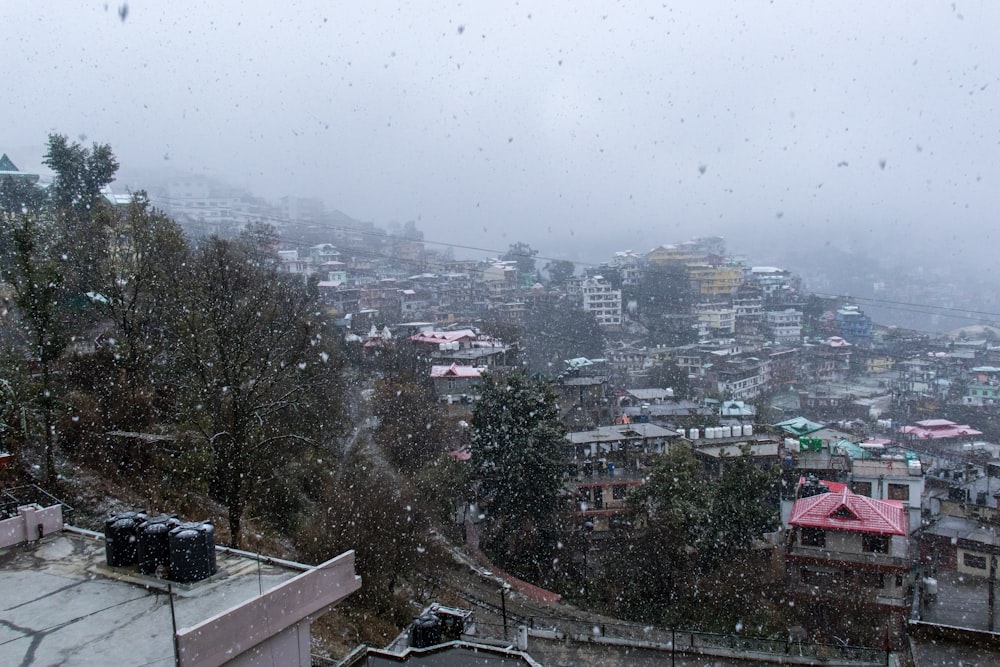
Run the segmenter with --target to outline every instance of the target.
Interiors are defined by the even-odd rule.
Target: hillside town
[[[1000,392],[1000,342],[995,329],[979,325],[946,336],[877,325],[855,301],[812,296],[792,272],[728,253],[723,238],[711,237],[660,245],[645,252],[618,250],[601,263],[575,267],[565,259],[536,259],[537,251],[520,242],[492,260],[455,260],[448,245],[424,243],[415,228],[395,235],[331,222],[328,242],[280,249],[283,268],[291,273],[318,276],[322,299],[348,333],[347,340],[373,355],[390,344],[423,358],[438,401],[452,414],[471,418],[484,374],[516,371],[535,340],[530,334],[507,340],[490,333],[500,322],[511,330],[533,332],[538,309],[576,308],[593,317],[604,337],[596,358],[590,340],[574,347],[573,331],[545,332],[562,336],[561,356],[534,370],[554,379],[560,418],[568,428],[562,453],[569,469],[564,486],[576,501],[576,520],[588,530],[590,551],[614,550],[612,527],[627,515],[627,497],[643,481],[654,458],[674,447],[689,448],[707,473],[717,475],[728,459],[747,452],[758,466],[780,471],[774,531],[760,535],[781,563],[789,590],[807,600],[826,597],[866,601],[884,622],[889,643],[898,648],[906,634],[934,623],[990,633],[996,630],[993,595],[998,547],[995,522],[1000,485],[1000,433],[995,404]],[[324,228],[321,202],[284,200],[279,215],[284,221]],[[185,202],[192,225],[227,216],[196,212]],[[670,341],[651,331],[650,321],[669,326]],[[674,307],[658,312],[649,303],[659,295]],[[654,283],[677,280],[670,295]]]
[[[404,655],[418,665],[423,651],[480,649],[502,664],[557,662],[543,642],[591,642],[608,651],[679,651],[675,630],[688,632],[686,654],[739,661],[841,660],[840,664],[933,664],[944,645],[979,650],[995,643],[1000,470],[1000,331],[980,322],[946,335],[879,325],[857,299],[812,294],[800,278],[782,267],[756,265],[714,236],[664,241],[637,238],[597,263],[575,261],[519,241],[475,260],[445,239],[427,240],[414,222],[386,230],[325,209],[321,200],[283,198],[278,206],[192,178],[140,197],[116,193],[108,177],[85,212],[52,219],[91,221],[91,209],[104,211],[94,256],[119,273],[65,274],[75,309],[60,322],[86,311],[57,353],[26,305],[37,298],[22,242],[5,243],[3,327],[8,356],[2,381],[0,573],[27,577],[29,552],[56,538],[85,544],[92,572],[135,565],[107,542],[108,563],[99,565],[99,536],[70,525],[70,506],[90,501],[93,527],[107,519],[105,541],[154,520],[96,500],[71,479],[85,468],[120,482],[124,470],[161,470],[165,487],[131,502],[158,502],[189,487],[216,502],[198,508],[226,526],[228,572],[261,566],[240,537],[249,532],[261,544],[293,544],[294,559],[265,562],[281,586],[318,591],[308,608],[288,609],[308,657],[309,628],[317,611],[376,590],[372,609],[398,608],[418,619],[393,644],[360,647],[340,664]],[[210,341],[208,320],[193,323],[191,313],[217,308],[209,298],[175,310],[155,290],[137,296],[150,305],[133,331],[113,287],[136,284],[121,272],[147,270],[120,260],[139,244],[138,224],[169,224],[199,242],[192,257],[212,268],[210,249],[247,253],[235,264],[272,270],[221,309],[260,319],[265,297],[290,307],[244,341],[238,328],[213,330],[220,353],[186,349],[184,340]],[[462,598],[438,603],[407,563],[388,562],[384,581],[365,573],[364,541],[393,532],[399,521],[373,525],[371,534],[343,532],[360,514],[309,514],[336,495],[315,479],[320,466],[338,485],[355,478],[361,504],[411,506],[398,493],[411,476],[436,507],[411,535],[415,552],[437,537],[487,581],[501,581],[499,603],[479,609],[478,635]],[[236,473],[257,485],[216,484],[239,392],[263,391],[264,377],[213,378],[188,397],[185,392],[244,346],[252,352],[241,362],[317,374],[274,389],[250,412],[263,424],[272,406],[294,394],[282,421],[245,428],[266,461]],[[5,234],[46,223],[46,205],[24,199],[40,180],[1,157]],[[586,622],[583,633],[546,625],[545,612],[516,605],[556,603],[651,628],[644,639],[616,632],[614,622]],[[191,631],[174,632],[189,652],[178,664],[224,664]],[[314,422],[318,455],[271,444]],[[296,332],[308,331],[296,356],[267,358]],[[27,621],[5,618],[0,657]],[[371,441],[363,467],[348,468],[355,441]],[[316,406],[317,415],[337,402],[337,430],[300,406]],[[57,177],[41,189],[53,196],[68,182],[53,158]],[[156,333],[132,349],[123,339],[148,326]],[[204,562],[206,579],[217,571],[213,541]],[[236,615],[232,627],[196,626],[205,632],[240,633]],[[265,338],[283,321],[294,323],[285,337]],[[259,640],[272,650],[290,638],[276,635]],[[405,581],[410,600],[389,603]],[[155,237],[155,252],[179,234]],[[215,534],[210,523],[187,531]],[[159,577],[155,561],[141,576]],[[342,384],[323,385],[335,372]]]

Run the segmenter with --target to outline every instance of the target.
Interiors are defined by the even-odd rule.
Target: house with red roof
[[[482,372],[481,368],[459,365],[454,363],[450,365],[435,365],[431,367],[430,376],[439,401],[450,403],[470,403],[478,398]]]
[[[966,424],[962,425],[945,419],[930,419],[916,422],[916,425],[901,426],[900,432],[912,440],[922,440],[963,439],[982,435],[982,431],[977,430]]]
[[[846,487],[839,487],[837,491],[800,498],[793,504],[787,524],[785,563],[793,591],[811,602],[841,600],[856,605],[868,604],[886,613],[886,620],[894,636],[902,632],[909,605],[911,583],[909,579],[908,534],[909,521],[902,502],[893,500],[881,500],[853,493]]]

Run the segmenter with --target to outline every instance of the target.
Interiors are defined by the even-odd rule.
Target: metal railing
[[[831,660],[862,665],[886,665],[886,650],[876,648],[769,638],[673,629],[655,626],[624,623],[603,623],[556,617],[533,617],[528,621],[529,635],[540,636],[549,635],[556,638],[574,641],[629,645],[641,645],[666,651],[689,652],[712,652],[716,650],[763,654],[777,658],[784,656],[820,661]],[[476,622],[479,636],[515,642],[517,629],[513,623],[505,630],[501,624]]]
[[[76,509],[62,501],[35,484],[31,484],[11,488],[0,491],[0,518],[7,518],[16,516],[18,507],[34,503],[44,507],[62,505],[63,521],[68,524]]]

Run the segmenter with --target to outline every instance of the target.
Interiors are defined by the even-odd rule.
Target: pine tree
[[[518,374],[505,377],[486,376],[480,401],[476,405],[473,417],[471,442],[473,467],[480,480],[486,518],[483,545],[496,562],[516,574],[537,581],[547,581],[551,575],[553,559],[558,558],[560,494],[562,483],[563,464],[560,450],[564,435],[551,385],[544,381]]]

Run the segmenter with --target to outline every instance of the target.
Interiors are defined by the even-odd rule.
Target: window
[[[612,496],[614,500],[624,500],[626,496],[626,485],[614,485],[612,488]]]
[[[905,484],[896,484],[890,483],[888,486],[888,499],[890,500],[909,501],[909,485]]]
[[[889,545],[889,537],[884,535],[865,534],[863,537],[863,543],[862,547],[864,552],[881,553],[887,553]]]
[[[987,566],[986,563],[986,557],[965,552],[963,555],[963,565],[966,567],[985,570]]]
[[[871,497],[872,493],[872,486],[871,482],[859,482],[857,481],[852,483],[851,488],[852,492],[856,494]]]
[[[817,528],[801,528],[800,543],[802,546],[825,547],[825,531]]]

